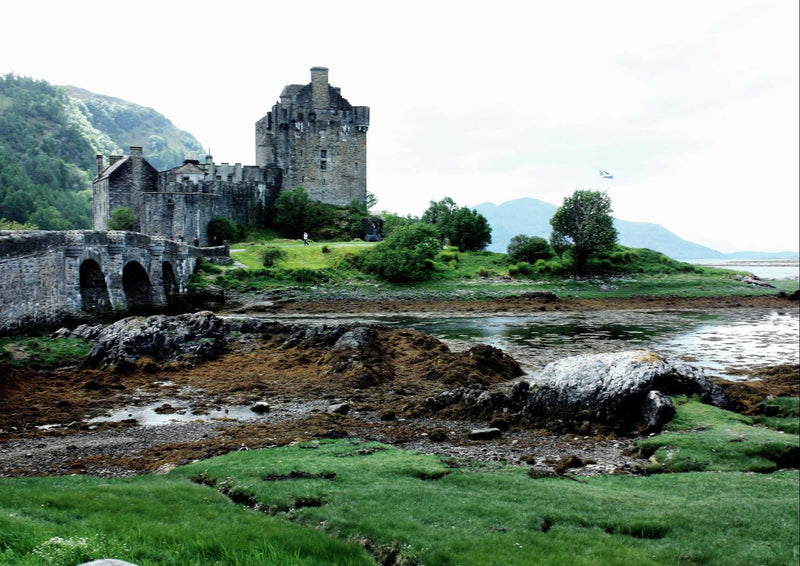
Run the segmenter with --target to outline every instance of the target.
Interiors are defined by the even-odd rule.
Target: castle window
[[[327,150],[323,149],[321,150],[320,151],[320,157],[323,159],[327,158]]]
[[[320,169],[322,170],[326,170],[327,168],[327,161],[323,160],[320,163]]]

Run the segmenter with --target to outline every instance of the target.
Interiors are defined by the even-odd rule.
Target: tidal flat
[[[533,556],[545,564],[591,564],[793,563],[798,559],[797,432],[780,432],[793,408],[771,409],[764,399],[798,397],[796,303],[758,303],[681,309],[671,301],[624,309],[541,310],[529,301],[487,313],[467,303],[441,311],[361,312],[355,322],[387,327],[386,343],[392,345],[392,357],[354,361],[284,344],[286,337],[234,338],[222,356],[192,364],[165,364],[145,358],[126,370],[85,366],[82,357],[60,365],[4,364],[0,424],[0,514],[6,536],[0,549],[4,564],[46,564],[34,551],[53,538],[90,538],[90,548],[141,564],[230,564],[529,564]],[[632,346],[660,351],[672,344],[666,355],[678,355],[712,373],[719,367],[735,411],[697,412],[692,400],[679,401],[676,426],[653,436],[598,429],[568,432],[527,427],[506,416],[437,415],[422,410],[428,397],[478,378],[490,390],[507,391],[514,380],[531,379],[549,359],[589,351],[614,351]],[[221,539],[202,521],[182,517],[180,530],[170,530],[168,515],[189,508],[227,522],[227,514],[207,507],[216,497],[237,502],[246,519],[275,533],[299,528],[323,534],[320,540],[282,534],[245,541],[230,533]],[[519,362],[524,374],[511,380],[476,374],[463,357],[473,345],[486,342],[497,346]],[[263,315],[302,328],[348,322],[348,316],[293,302]],[[124,520],[113,524],[87,500],[102,501],[116,492]],[[746,348],[726,345],[727,335],[755,337],[749,357],[736,359]],[[161,489],[179,490],[186,498],[154,508]],[[497,438],[476,441],[469,433],[492,425],[504,430]],[[716,443],[735,449],[718,472]],[[698,348],[682,350],[686,335],[697,335]],[[765,458],[754,476],[752,455]],[[766,323],[776,323],[777,333],[758,330]],[[707,331],[710,324],[726,330]]]

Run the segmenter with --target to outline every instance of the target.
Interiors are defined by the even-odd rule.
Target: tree
[[[323,226],[335,230],[337,223],[335,211],[336,207],[312,200],[303,188],[299,187],[289,191],[281,191],[276,200],[274,212],[273,224],[276,229],[289,237],[299,237],[304,232],[312,233]],[[362,204],[357,205],[363,209]]]
[[[508,261],[512,263],[527,262],[532,264],[541,259],[547,260],[553,258],[553,252],[549,243],[546,239],[539,237],[532,237],[522,234],[512,237],[507,247]]]
[[[570,196],[565,198],[562,205],[550,220],[553,229],[551,235],[551,244],[556,253],[562,255],[567,249],[571,249],[576,273],[581,274],[585,273],[587,262],[594,255],[612,249],[617,240],[617,232],[614,227],[610,199],[604,191],[577,190]]]
[[[445,228],[445,235],[450,244],[458,247],[459,251],[480,251],[491,242],[491,229],[486,218],[477,211],[463,207],[452,212]]]
[[[421,220],[436,227],[439,233],[442,246],[447,242],[451,245],[457,246],[460,251],[477,251],[483,249],[491,240],[491,229],[485,217],[479,213],[466,207],[459,208],[452,198],[446,197],[439,201],[430,201],[430,206],[423,214]]]
[[[224,241],[232,242],[242,236],[242,230],[235,223],[224,217],[218,216],[209,221],[207,232],[209,241],[211,245],[222,245]]]
[[[398,227],[393,233],[382,242],[361,256],[361,266],[364,271],[374,273],[383,279],[393,282],[408,282],[421,281],[430,277],[431,264],[441,248],[438,238],[438,233],[434,226],[424,223],[416,223]]]
[[[107,226],[109,230],[131,230],[137,222],[137,219],[130,207],[123,206],[115,209],[111,212],[109,220],[107,222]]]

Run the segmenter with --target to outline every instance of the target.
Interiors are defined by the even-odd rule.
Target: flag
[[[602,170],[599,171],[601,178],[608,179],[613,179],[613,175],[606,171]]]

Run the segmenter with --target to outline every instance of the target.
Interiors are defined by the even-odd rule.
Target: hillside
[[[531,198],[520,198],[497,205],[490,203],[479,204],[473,208],[486,217],[492,227],[492,244],[487,249],[498,252],[505,252],[510,238],[518,234],[548,238],[551,231],[550,220],[558,206]],[[648,248],[660,251],[668,256],[680,259],[706,259],[725,258],[725,254],[707,247],[684,240],[660,225],[650,223],[626,221],[615,218],[614,222],[619,235],[619,243],[625,246],[635,248]]]
[[[91,181],[96,174],[95,154],[127,154],[131,145],[142,145],[146,157],[156,168],[165,169],[180,164],[186,154],[202,152],[202,146],[191,134],[177,129],[170,121],[154,110],[74,87],[58,87],[45,81],[11,75],[0,77],[0,218],[35,225],[42,229],[78,229],[91,227]]]

